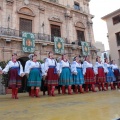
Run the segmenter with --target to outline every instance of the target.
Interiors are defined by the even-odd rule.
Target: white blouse
[[[46,76],[47,74],[45,71],[45,63],[43,63],[41,64],[42,76]]]
[[[76,73],[77,75],[77,68],[82,68],[82,67],[81,63],[79,63],[75,61],[73,61],[71,65],[71,69],[72,73]]]
[[[107,63],[104,63],[104,67],[105,67],[107,74],[109,72],[108,67],[113,67],[109,64]]]
[[[111,66],[114,73],[115,68],[116,69],[118,69],[120,73],[120,71],[117,65],[118,64],[112,64]]]
[[[31,69],[34,68],[41,68],[41,64],[42,63],[38,62],[29,61],[29,65],[26,71],[26,73],[28,73],[29,74]]]
[[[105,74],[107,72],[106,68],[105,68],[103,63],[96,62],[94,68],[94,72],[97,76],[98,72],[98,68],[100,67],[103,67],[104,71]]]
[[[25,64],[24,72],[27,73],[29,66],[31,63],[30,64],[31,60],[28,60]]]
[[[21,61],[17,61],[14,63],[13,61],[9,61],[5,68],[3,70],[4,73],[6,73],[11,69],[9,68],[16,67],[20,67],[20,71],[19,75],[21,76],[22,73],[24,73],[23,70],[23,68],[20,62]]]
[[[93,68],[93,67],[92,63],[90,63],[86,61],[84,61],[83,64],[83,72],[84,76],[86,73],[86,69],[89,68]]]
[[[57,63],[55,59],[53,59],[47,58],[45,62],[45,71],[48,71],[50,65],[51,66],[56,66],[56,70],[57,68]]]
[[[70,64],[67,60],[66,62],[62,60],[61,61],[59,65],[59,70],[57,70],[61,73],[62,72],[62,68],[65,67],[70,67]]]

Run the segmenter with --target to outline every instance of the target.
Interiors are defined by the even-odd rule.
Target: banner
[[[59,37],[54,37],[54,45],[55,53],[59,54],[63,54],[64,52],[64,42],[63,38]]]
[[[33,53],[35,50],[35,35],[33,33],[23,32],[22,33],[22,48],[24,52],[26,52]]]
[[[85,42],[81,42],[82,48],[82,52],[84,56],[90,55],[89,43]]]

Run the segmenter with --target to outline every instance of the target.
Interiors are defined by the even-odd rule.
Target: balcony
[[[22,31],[17,30],[13,29],[0,27],[0,36],[9,37],[18,38],[22,39]],[[33,33],[35,36],[35,40],[38,41],[45,41],[54,42],[54,36],[48,35],[49,34],[37,33]],[[63,38],[65,42],[65,44],[69,44],[68,40],[65,38]]]

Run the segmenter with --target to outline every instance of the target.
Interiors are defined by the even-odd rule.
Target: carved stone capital
[[[13,5],[14,1],[15,0],[6,0],[8,6],[9,5]]]
[[[62,20],[57,16],[53,16],[47,19],[51,20],[49,21],[53,21],[57,22],[62,23]]]

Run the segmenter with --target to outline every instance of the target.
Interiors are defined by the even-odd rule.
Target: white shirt
[[[45,72],[45,64],[43,63],[41,64],[42,76],[46,75],[45,76],[48,74]]]
[[[65,67],[70,67],[70,64],[67,60],[66,62],[62,60],[61,60],[59,69],[60,73],[62,72],[62,68]]]
[[[94,68],[94,73],[97,74],[98,74],[98,68],[101,67],[104,69],[104,73],[108,72],[107,71],[106,68],[105,68],[103,63],[96,62]]]
[[[105,67],[107,74],[109,72],[108,67],[113,67],[109,64],[107,63],[104,63],[104,67]]]
[[[77,75],[77,68],[82,68],[82,67],[81,63],[79,63],[75,61],[73,61],[71,65],[71,69],[72,73],[76,73]]]
[[[92,68],[93,67],[92,63],[90,63],[86,61],[84,61],[83,64],[83,73],[85,76],[86,72],[87,67],[88,68]]]
[[[57,63],[55,59],[53,59],[47,58],[45,62],[45,71],[48,71],[50,65],[51,66],[56,66],[57,69]]]
[[[41,64],[42,63],[38,62],[29,61],[29,66],[27,68],[26,73],[28,73],[29,74],[31,69],[34,68],[41,68]]]
[[[116,69],[120,70],[119,69],[118,67],[117,64],[112,64],[111,66],[114,73],[115,68]]]
[[[31,60],[28,60],[25,65],[24,71],[26,74],[28,70],[27,70],[30,64]]]
[[[20,67],[20,75],[19,73],[20,77],[23,72],[24,74],[23,69],[23,68],[20,62],[21,61],[12,62],[14,61],[9,61],[5,68],[4,67],[3,72],[7,73],[8,72],[10,68],[15,67]]]

